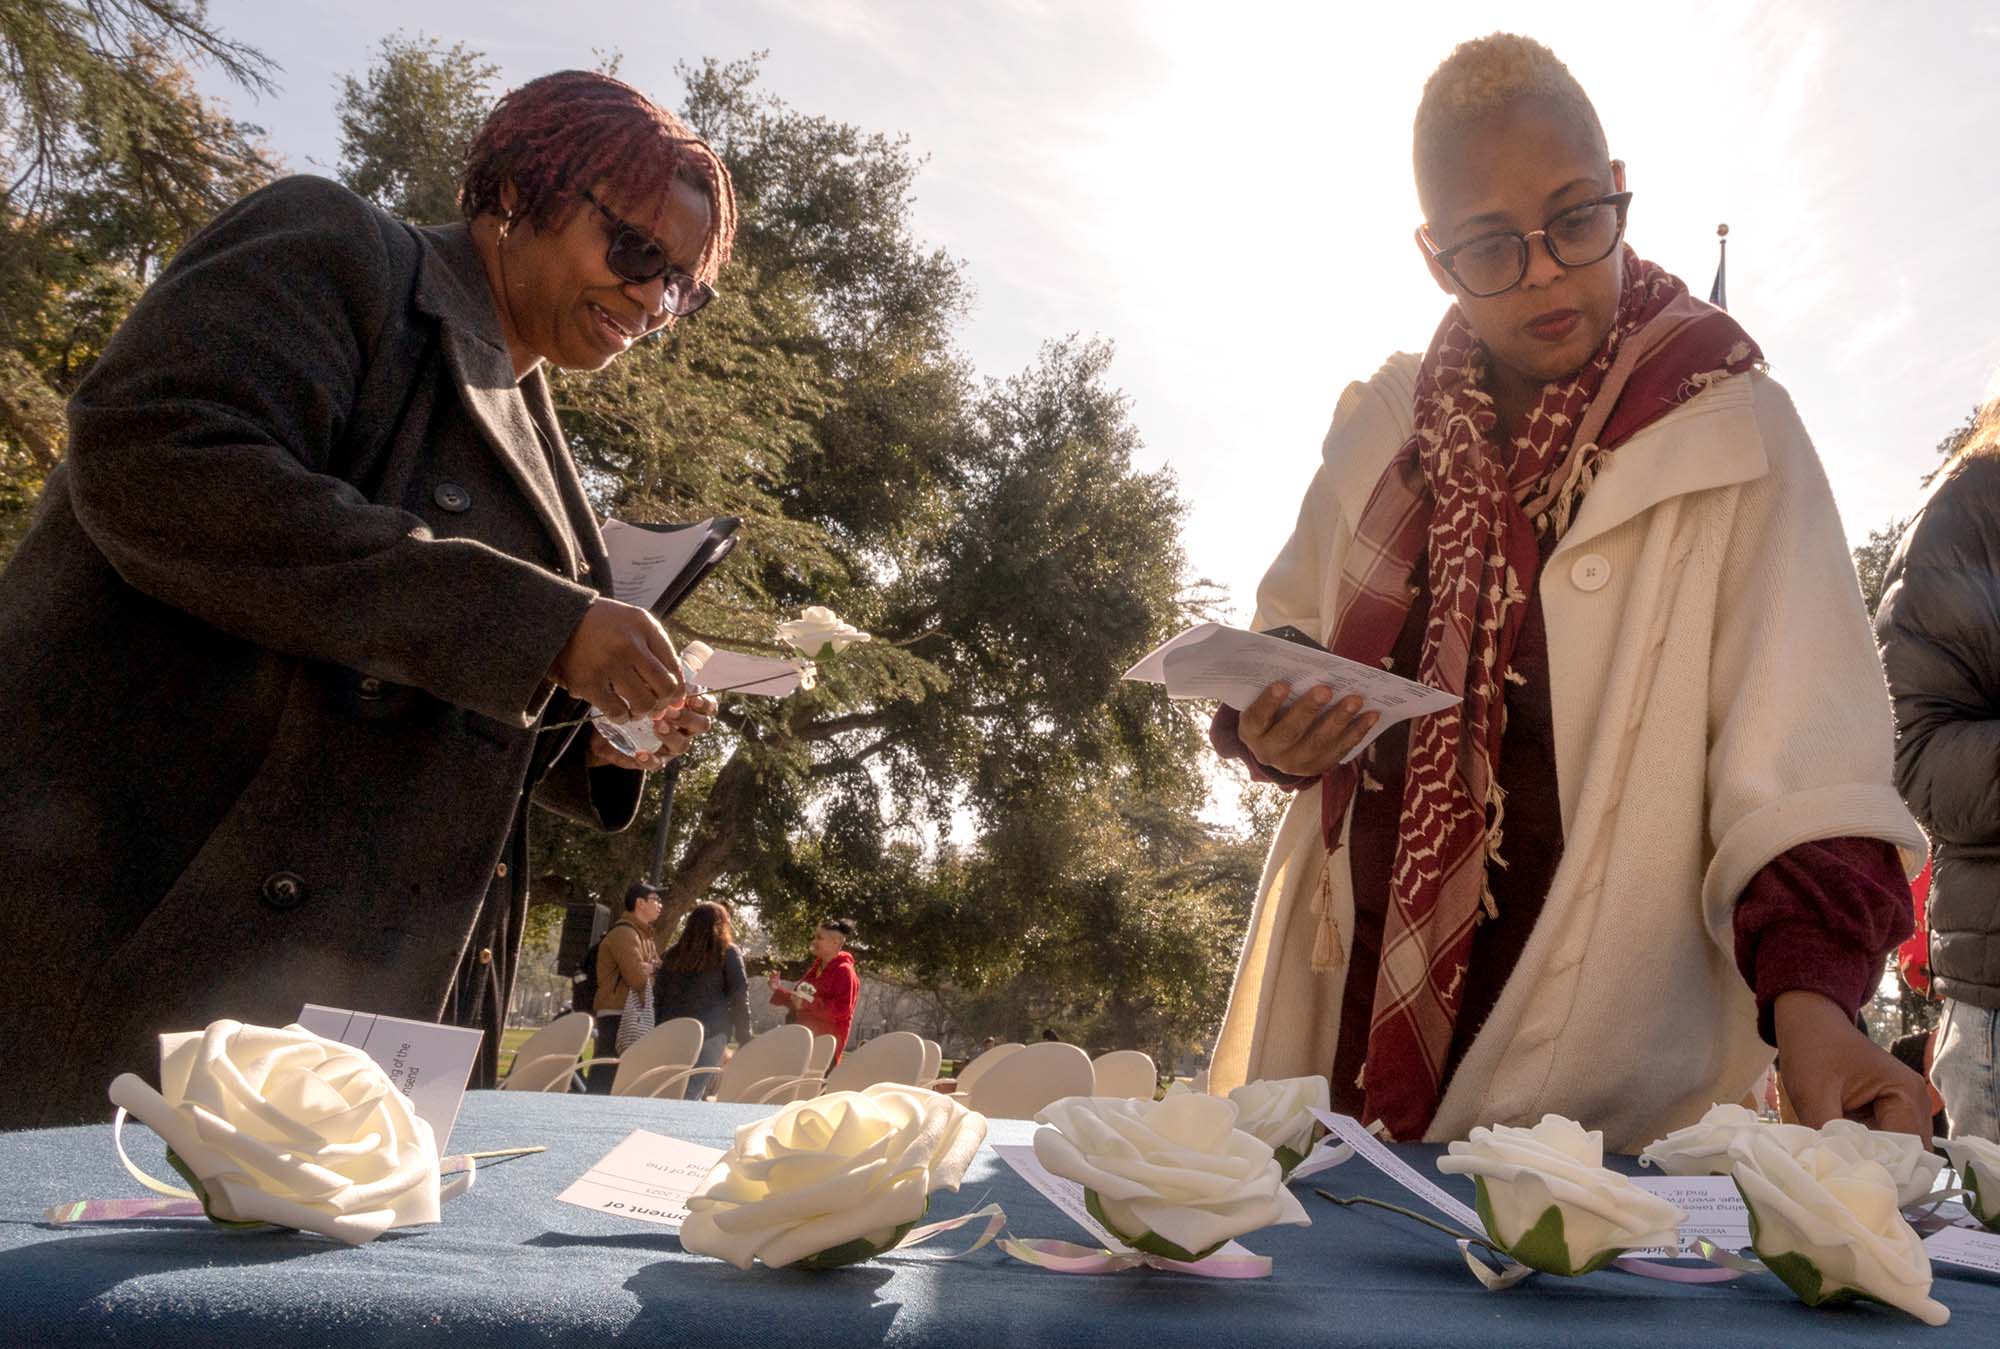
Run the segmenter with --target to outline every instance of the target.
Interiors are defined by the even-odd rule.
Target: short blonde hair
[[[1608,162],[1608,146],[1596,111],[1575,77],[1548,47],[1530,38],[1510,33],[1496,33],[1459,44],[1426,82],[1414,122],[1414,168],[1419,199],[1427,216],[1433,214],[1434,190],[1446,171],[1446,158],[1458,138],[1526,100],[1541,101],[1588,136]]]

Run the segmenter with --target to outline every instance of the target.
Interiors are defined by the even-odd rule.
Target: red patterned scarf
[[[1494,907],[1486,868],[1500,862],[1504,808],[1497,773],[1505,728],[1505,682],[1540,559],[1538,530],[1562,537],[1607,453],[1714,381],[1762,362],[1754,341],[1722,311],[1692,298],[1678,279],[1624,250],[1624,284],[1614,325],[1596,355],[1568,380],[1547,384],[1506,452],[1496,444],[1493,402],[1483,387],[1487,354],[1453,306],[1423,360],[1414,391],[1414,431],[1374,488],[1347,556],[1329,646],[1343,657],[1386,666],[1413,599],[1414,568],[1423,562],[1431,602],[1418,675],[1422,683],[1462,696],[1461,704],[1412,723],[1399,828],[1363,1080],[1368,1119],[1381,1119],[1397,1139],[1421,1138],[1439,1104],[1476,923]],[[1329,850],[1334,850],[1359,777],[1357,763],[1326,774],[1322,822]],[[1313,968],[1331,969],[1338,945],[1323,885]]]

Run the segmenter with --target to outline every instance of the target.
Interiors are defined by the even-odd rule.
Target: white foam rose
[[[816,660],[844,650],[850,645],[872,641],[872,635],[844,621],[829,607],[814,605],[803,609],[800,618],[781,622],[778,626],[779,637],[808,657]]]
[[[1235,1127],[1254,1136],[1272,1148],[1284,1171],[1288,1173],[1310,1150],[1315,1123],[1314,1109],[1330,1109],[1329,1081],[1321,1075],[1249,1082],[1231,1091],[1227,1097],[1239,1109]]]
[[[1468,1140],[1454,1141],[1437,1164],[1440,1172],[1475,1176],[1480,1190],[1480,1210],[1490,1238],[1522,1263],[1549,1273],[1571,1275],[1591,1272],[1627,1249],[1679,1245],[1678,1227],[1687,1217],[1679,1209],[1603,1166],[1603,1135],[1552,1113],[1531,1128],[1500,1125],[1474,1128]]]
[[[1933,1188],[1946,1163],[1945,1159],[1924,1147],[1916,1135],[1870,1129],[1857,1121],[1838,1119],[1829,1122],[1817,1131],[1818,1145],[1831,1147],[1854,1158],[1876,1161],[1888,1171],[1896,1188],[1899,1207],[1906,1207],[1920,1202]]]
[[[1728,1175],[1733,1163],[1729,1147],[1744,1130],[1760,1129],[1794,1150],[1815,1141],[1818,1132],[1804,1126],[1766,1123],[1746,1107],[1735,1104],[1716,1104],[1697,1123],[1675,1131],[1647,1146],[1641,1154],[1641,1162],[1655,1166],[1671,1176]]]
[[[1961,1187],[1968,1191],[1967,1208],[1988,1230],[2000,1232],[2000,1144],[1976,1137],[1959,1137],[1946,1140],[1942,1144],[1959,1174]]]
[[[1754,1250],[1767,1266],[1810,1306],[1865,1297],[1896,1307],[1934,1326],[1947,1323],[1950,1310],[1928,1296],[1932,1281],[1931,1263],[1919,1237],[1903,1218],[1895,1181],[1888,1168],[1850,1148],[1822,1142],[1792,1152],[1777,1139],[1752,1131],[1732,1144],[1732,1176],[1751,1214]]]
[[[226,1221],[261,1222],[316,1232],[352,1244],[365,1243],[389,1228],[434,1223],[440,1217],[440,1161],[434,1134],[376,1062],[358,1049],[318,1036],[296,1024],[280,1029],[219,1020],[202,1031],[161,1035],[160,1089],[129,1073],[111,1083],[110,1100],[162,1136],[193,1182],[210,1216]],[[160,1188],[126,1157],[126,1166],[145,1183]]]
[[[774,1269],[801,1262],[824,1268],[865,1259],[895,1245],[925,1212],[932,1191],[956,1190],[987,1132],[986,1118],[933,1091],[897,1084],[879,1084],[859,1092],[838,1092],[789,1104],[772,1117],[739,1127],[733,1145],[686,1203],[690,1213],[680,1232],[685,1251],[714,1256],[748,1270],[755,1259]]]
[[[1234,1237],[1275,1224],[1311,1225],[1305,1211],[1285,1185],[1270,1145],[1236,1127],[1239,1108],[1228,1099],[1193,1093],[1176,1093],[1157,1101],[1072,1096],[1049,1104],[1035,1117],[1044,1127],[1034,1137],[1035,1156],[1046,1170],[1085,1186],[1086,1198],[1108,1228],[1135,1249],[1177,1260],[1199,1259]]]

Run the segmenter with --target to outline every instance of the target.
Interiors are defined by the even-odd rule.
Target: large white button
[[[1612,573],[1611,563],[1604,557],[1594,553],[1585,555],[1576,560],[1571,569],[1572,580],[1576,587],[1585,592],[1596,592],[1608,584]]]

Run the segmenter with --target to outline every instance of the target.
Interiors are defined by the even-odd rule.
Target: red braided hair
[[[459,206],[468,220],[485,213],[503,214],[502,187],[511,183],[516,195],[515,215],[540,230],[562,222],[582,203],[582,192],[604,183],[617,195],[635,201],[661,201],[676,178],[702,191],[710,207],[710,228],[694,273],[711,284],[730,255],[737,219],[732,180],[720,158],[678,118],[629,85],[599,72],[568,70],[543,76],[507,93],[489,115],[470,145],[459,191]]]

